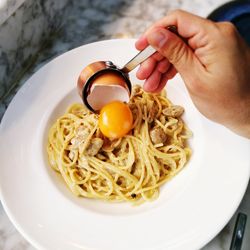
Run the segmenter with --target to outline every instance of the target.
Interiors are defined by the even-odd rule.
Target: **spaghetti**
[[[54,123],[49,132],[49,141],[47,147],[49,162],[52,168],[60,173],[68,187],[75,195],[90,198],[94,198],[111,201],[126,201],[133,202],[150,201],[156,199],[159,194],[159,187],[179,172],[184,166],[188,160],[191,154],[191,150],[186,143],[187,139],[191,136],[191,132],[184,123],[181,116],[184,111],[182,107],[174,105],[167,99],[165,92],[158,94],[151,94],[144,92],[140,86],[134,86],[132,95],[129,104],[134,120],[133,127],[129,134],[119,139],[111,140],[103,136],[98,127],[98,115],[93,113],[88,110],[81,104],[74,104],[68,108],[67,112]]]

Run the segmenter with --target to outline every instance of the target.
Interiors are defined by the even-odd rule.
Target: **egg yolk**
[[[99,127],[101,131],[106,137],[114,139],[122,137],[128,133],[131,129],[133,124],[133,118],[132,113],[130,109],[127,105],[122,102],[118,101],[114,101],[109,103],[102,108],[100,112],[99,121]]]

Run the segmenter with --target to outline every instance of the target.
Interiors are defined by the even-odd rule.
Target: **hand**
[[[136,48],[140,50],[144,49],[149,44],[159,51],[142,63],[136,75],[140,79],[145,80],[144,89],[150,92],[158,92],[164,87],[168,80],[174,77],[177,71],[181,75],[192,99],[198,110],[211,120],[222,124],[240,135],[250,138],[250,49],[239,34],[233,24],[226,22],[216,23],[183,11],[178,10],[173,12],[157,22],[150,28],[145,33],[136,43]],[[175,25],[180,36],[186,39],[187,44],[179,37],[165,28],[171,25]]]

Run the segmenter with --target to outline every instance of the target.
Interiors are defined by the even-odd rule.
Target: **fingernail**
[[[149,43],[156,47],[160,48],[164,46],[167,40],[167,38],[165,34],[160,30],[152,32],[148,35],[148,39]]]

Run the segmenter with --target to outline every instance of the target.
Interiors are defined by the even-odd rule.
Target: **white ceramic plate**
[[[1,200],[8,215],[15,226],[33,245],[40,249],[55,250],[93,249],[98,250],[156,250],[176,249],[191,250],[201,248],[217,234],[229,220],[237,208],[243,196],[248,182],[250,162],[250,141],[236,135],[219,125],[209,121],[200,114],[194,107],[179,76],[168,83],[167,88],[169,97],[173,102],[184,106],[186,111],[184,119],[195,135],[190,141],[193,152],[193,156],[183,171],[171,181],[163,186],[158,200],[135,207],[125,203],[111,204],[99,201],[74,197],[66,187],[59,176],[48,166],[45,148],[47,137],[48,129],[58,116],[64,113],[67,106],[72,103],[81,101],[77,94],[76,83],[79,73],[87,64],[99,60],[110,60],[121,66],[137,53],[134,48],[134,40],[126,39],[99,42],[80,47],[60,56],[49,63],[32,76],[20,90],[9,106],[2,121],[0,129],[0,182]],[[138,83],[135,77],[132,73],[131,77],[132,83]]]

